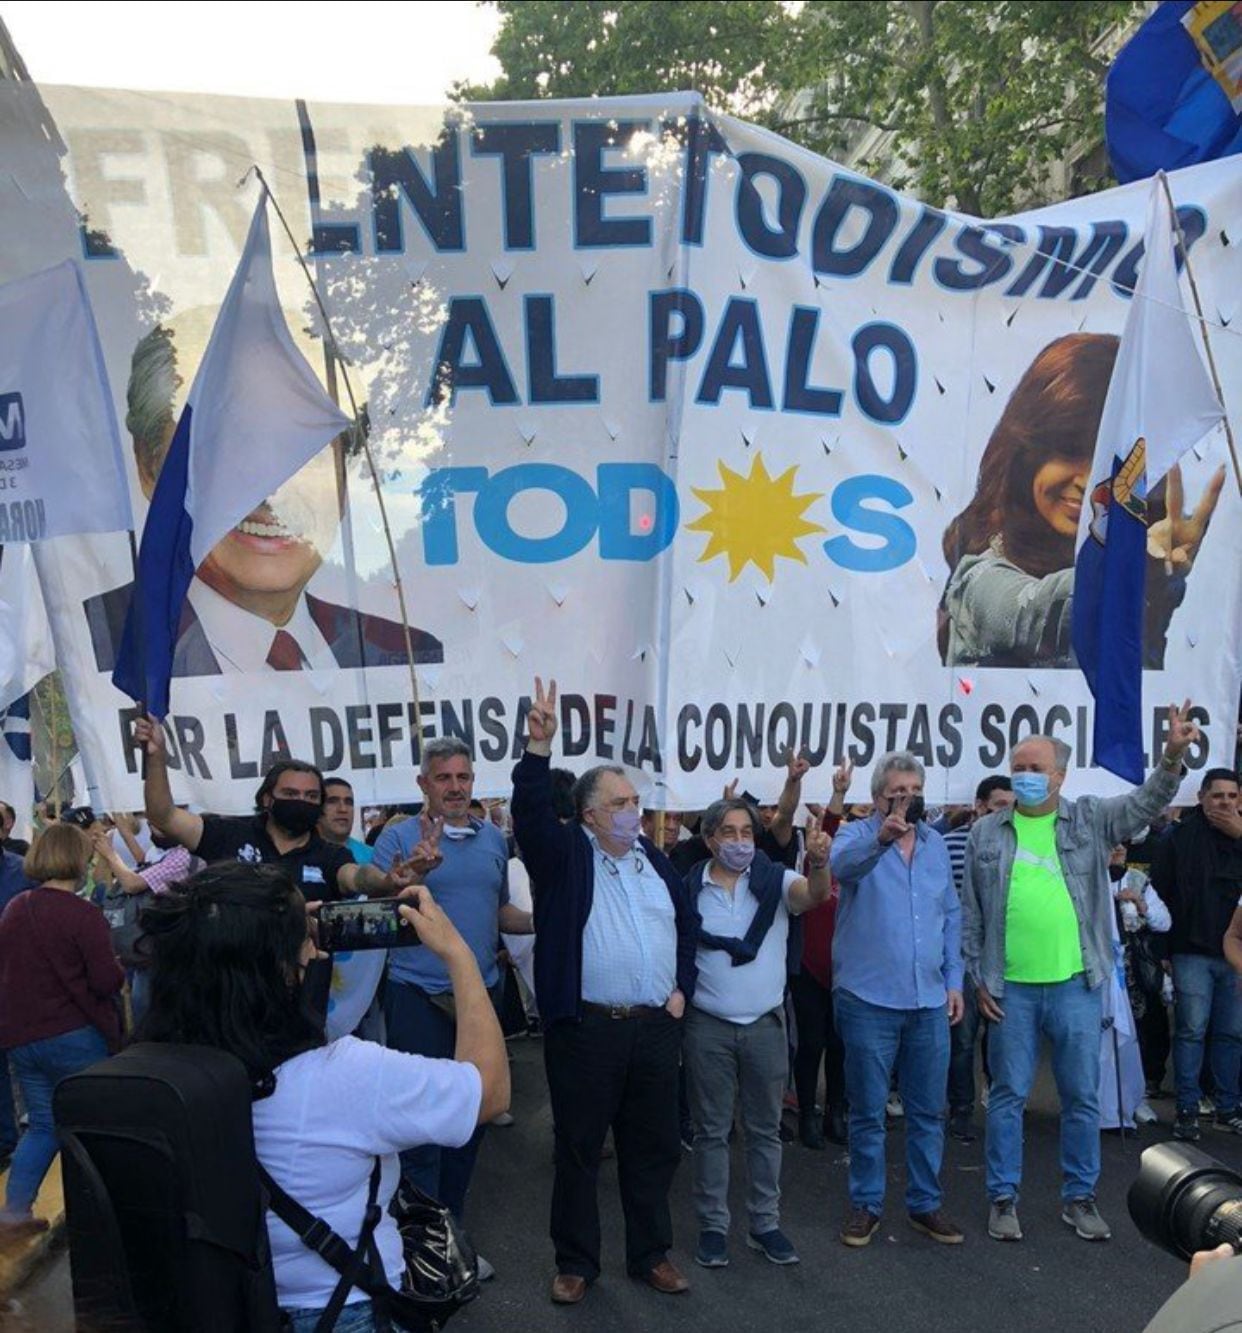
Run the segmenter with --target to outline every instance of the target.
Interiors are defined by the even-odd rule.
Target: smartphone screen
[[[417,933],[399,917],[397,898],[323,903],[318,912],[318,947],[327,952],[342,952],[404,947],[419,944]]]

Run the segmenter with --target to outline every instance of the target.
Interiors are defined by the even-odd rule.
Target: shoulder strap
[[[302,1241],[341,1276],[330,1301],[316,1327],[315,1333],[331,1333],[352,1288],[357,1287],[372,1297],[381,1299],[392,1291],[381,1269],[376,1273],[371,1271],[369,1261],[374,1233],[382,1213],[377,1202],[382,1164],[377,1156],[371,1173],[366,1211],[356,1248],[352,1248],[326,1222],[312,1214],[278,1185],[261,1163],[257,1163],[259,1175],[268,1196],[268,1206]]]

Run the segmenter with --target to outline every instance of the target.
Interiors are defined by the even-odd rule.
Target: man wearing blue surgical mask
[[[1032,735],[1012,749],[1010,761],[1015,807],[976,820],[968,841],[963,892],[963,952],[969,981],[975,985],[979,1010],[990,1022],[989,1063],[992,1079],[987,1116],[986,1161],[990,1237],[1006,1242],[1023,1238],[1016,1207],[1021,1176],[1023,1114],[1036,1069],[1041,1038],[1048,1037],[1061,1106],[1062,1220],[1084,1240],[1107,1240],[1112,1233],[1095,1206],[1095,1190],[1100,1168],[1098,1086],[1104,988],[1113,965],[1113,899],[1107,864],[1112,847],[1133,837],[1175,797],[1187,750],[1201,739],[1188,702],[1169,709],[1166,744],[1160,764],[1141,787],[1118,797],[1065,800],[1060,796],[1072,752],[1061,739]]]
[[[685,885],[660,848],[642,835],[639,795],[621,767],[602,764],[583,773],[572,790],[576,820],[562,824],[554,806],[549,764],[558,722],[555,681],[545,690],[537,677],[524,755],[514,770],[513,827],[532,885],[536,934],[535,978],[554,1128],[555,1165],[550,1228],[557,1261],[550,1299],[559,1304],[579,1303],[600,1273],[600,1225],[596,1185],[606,1130],[612,1125],[626,1235],[626,1270],[661,1294],[680,1295],[689,1284],[667,1257],[673,1238],[669,1192],[680,1157],[678,1086],[683,1014],[695,988],[698,918]]]

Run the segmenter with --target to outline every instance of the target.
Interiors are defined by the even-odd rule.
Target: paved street
[[[1094,1246],[1080,1241],[1059,1221],[1055,1097],[1044,1077],[1028,1120],[1027,1170],[1021,1213],[1026,1240],[1008,1247],[987,1239],[981,1145],[948,1144],[944,1176],[947,1208],[969,1233],[963,1247],[941,1247],[908,1229],[902,1212],[901,1128],[890,1132],[890,1196],[883,1227],[867,1250],[848,1251],[835,1238],[845,1201],[846,1169],[841,1149],[820,1154],[790,1144],[785,1155],[783,1223],[803,1255],[800,1266],[780,1270],[744,1248],[743,1218],[735,1217],[729,1268],[705,1272],[690,1260],[695,1232],[687,1157],[675,1185],[676,1260],[692,1279],[692,1291],[683,1297],[662,1297],[625,1277],[614,1163],[604,1163],[601,1185],[605,1242],[605,1274],[576,1309],[556,1309],[546,1298],[552,1267],[546,1227],[551,1181],[551,1132],[539,1041],[513,1042],[516,1127],[489,1132],[470,1202],[474,1239],[499,1272],[478,1303],[453,1320],[455,1333],[574,1328],[582,1332],[664,1329],[792,1333],[870,1327],[890,1333],[946,1333],[998,1323],[1014,1329],[1074,1329],[1076,1333],[1123,1333],[1140,1329],[1183,1277],[1184,1268],[1140,1239],[1128,1219],[1124,1195],[1137,1166],[1138,1146],[1106,1134],[1100,1208],[1115,1230],[1112,1241]],[[69,1328],[68,1269],[62,1257],[24,1297],[25,1329],[54,1333]],[[1242,1169],[1242,1140],[1207,1130],[1201,1147]],[[1151,1143],[1167,1132],[1159,1127],[1145,1131],[1140,1142]],[[735,1183],[742,1173],[740,1151],[735,1153]],[[1164,1100],[1156,1109],[1169,1115],[1172,1104]]]

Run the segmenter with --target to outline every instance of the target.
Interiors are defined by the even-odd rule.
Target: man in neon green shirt
[[[1185,752],[1201,738],[1188,704],[1169,710],[1166,747],[1159,766],[1141,787],[1118,797],[1061,799],[1071,749],[1057,737],[1031,736],[1015,747],[1009,757],[1016,807],[977,819],[968,840],[963,888],[963,954],[968,978],[975,985],[979,1011],[991,1024],[988,1051],[992,1079],[987,1116],[986,1157],[990,1236],[1015,1242],[1022,1237],[1016,1209],[1022,1164],[1022,1122],[1043,1036],[1048,1038],[1061,1106],[1062,1220],[1086,1240],[1106,1240],[1111,1232],[1096,1208],[1094,1195],[1100,1167],[1098,1089],[1103,992],[1112,968],[1113,898],[1106,865],[1112,847],[1133,837],[1175,798]]]

